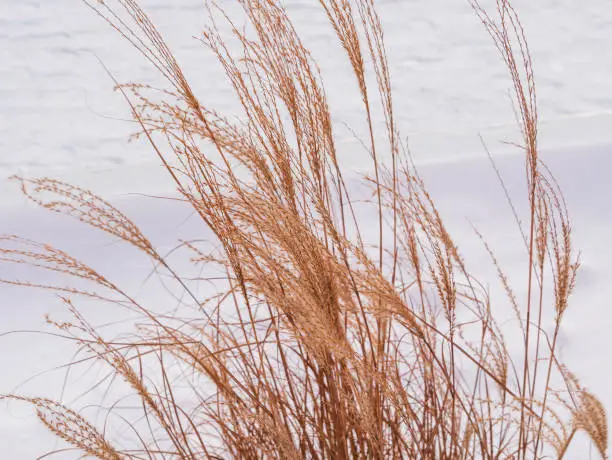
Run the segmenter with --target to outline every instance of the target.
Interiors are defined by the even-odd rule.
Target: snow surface
[[[73,0],[0,0],[0,205],[0,233],[14,233],[52,243],[76,255],[143,295],[154,295],[155,280],[142,284],[151,268],[143,258],[125,256],[125,247],[67,218],[49,214],[25,202],[14,182],[3,179],[14,173],[30,176],[51,175],[85,186],[113,201],[137,221],[159,247],[169,249],[182,237],[208,234],[187,209],[171,201],[148,198],[138,194],[170,195],[173,187],[145,142],[126,143],[127,136],[135,130],[126,107],[97,59],[101,59],[119,80],[158,82],[149,65],[86,6]],[[498,141],[515,139],[514,118],[508,96],[510,82],[492,44],[466,0],[378,0],[389,52],[399,124],[443,213],[466,253],[481,247],[470,226],[472,222],[486,235],[510,274],[523,272],[517,233],[499,185],[480,144],[480,132],[497,158],[514,197],[521,200],[523,167],[521,155]],[[609,379],[612,374],[609,300],[612,296],[609,236],[612,230],[610,169],[612,165],[612,53],[612,8],[607,0],[580,2],[567,0],[513,1],[523,21],[534,61],[540,113],[543,154],[562,185],[574,224],[576,246],[582,250],[583,266],[562,333],[561,358],[608,407],[612,407]],[[141,0],[168,41],[204,103],[225,113],[237,113],[237,107],[214,59],[192,36],[197,36],[207,20],[200,0]],[[358,98],[346,83],[353,78],[315,1],[291,0],[288,10],[322,68],[342,150],[361,172],[369,165],[354,159],[354,154],[366,159],[341,123],[360,129]],[[73,349],[59,340],[40,334],[0,335],[0,393],[14,391],[58,397],[62,387],[64,371],[48,373],[26,383],[28,377],[71,360]],[[59,445],[37,422],[28,406],[0,404],[0,458],[14,459],[31,458]],[[0,285],[0,334],[17,330],[51,331],[44,323],[45,312],[61,317],[61,306],[47,294]],[[0,277],[39,278],[40,273],[0,266]],[[97,376],[83,374],[71,388],[68,403]],[[489,265],[477,257],[475,271],[492,284],[496,282]],[[105,316],[105,306],[91,304],[87,313],[100,322],[118,319]]]

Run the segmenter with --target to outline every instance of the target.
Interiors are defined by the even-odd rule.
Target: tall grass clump
[[[100,425],[60,402],[21,395],[2,396],[33,404],[42,423],[83,455],[103,459],[140,458],[291,458],[336,459],[369,458],[474,459],[563,457],[578,431],[586,433],[601,456],[607,457],[607,425],[603,406],[556,357],[558,335],[574,284],[579,262],[572,246],[571,226],[560,189],[538,154],[537,108],[531,58],[518,16],[508,1],[499,0],[491,12],[470,0],[510,72],[525,158],[528,216],[515,216],[525,246],[526,298],[519,297],[485,242],[507,301],[494,306],[484,283],[474,278],[400,139],[391,92],[391,79],[381,24],[372,0],[319,0],[344,52],[357,84],[367,130],[361,134],[372,172],[361,180],[372,192],[368,210],[374,209],[375,220],[362,220],[338,147],[322,76],[279,0],[238,0],[249,26],[237,26],[217,3],[207,2],[211,23],[199,39],[218,59],[244,113],[239,121],[227,118],[201,103],[162,37],[135,0],[84,1],[149,60],[166,81],[165,89],[139,84],[117,84],[144,136],[176,185],[181,197],[214,234],[218,250],[202,249],[197,242],[183,242],[195,261],[225,273],[216,296],[205,299],[121,210],[87,190],[47,178],[18,178],[26,195],[44,208],[74,217],[140,249],[176,282],[192,309],[179,309],[172,315],[157,313],[103,274],[57,248],[12,236],[3,237],[0,256],[4,263],[28,263],[93,283],[92,289],[11,282],[57,290],[74,318],[67,322],[51,322],[88,357],[106,366],[138,402],[136,414],[111,405]],[[138,328],[128,338],[112,339],[90,324],[75,302],[81,296],[109,302],[138,313]],[[515,314],[522,354],[512,353],[497,315],[507,309]],[[369,241],[364,227],[374,225],[376,237]],[[385,131],[380,133],[375,114],[383,114]],[[231,30],[230,36],[221,33],[220,20]],[[240,54],[230,51],[232,43],[240,45]]]

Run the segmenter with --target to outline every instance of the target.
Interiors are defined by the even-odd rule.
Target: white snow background
[[[160,248],[170,249],[181,238],[210,235],[186,208],[172,201],[149,198],[142,194],[171,196],[173,187],[146,142],[126,143],[135,126],[129,120],[129,110],[97,59],[101,60],[120,81],[159,82],[151,66],[115,32],[79,0],[0,0],[0,234],[16,234],[55,244],[164,308],[161,282],[155,277],[143,283],[151,268],[147,261],[96,231],[64,217],[52,215],[26,202],[9,175],[51,176],[84,186],[113,202],[135,220]],[[516,227],[478,135],[482,134],[496,158],[515,200],[523,199],[523,158],[519,151],[500,142],[517,138],[510,98],[511,80],[489,37],[465,0],[378,0],[388,50],[398,124],[464,254],[473,254],[474,272],[493,286],[498,282],[471,224],[483,231],[510,275],[524,273],[524,263]],[[532,51],[538,96],[542,155],[562,185],[574,227],[575,244],[582,251],[582,267],[562,331],[561,358],[581,378],[582,383],[612,409],[612,361],[608,361],[612,346],[610,302],[612,292],[611,241],[612,224],[610,168],[612,164],[612,7],[607,0],[574,1],[565,0],[514,0]],[[0,285],[0,392],[60,397],[65,370],[37,374],[72,360],[71,345],[43,334],[4,334],[16,330],[53,331],[44,321],[45,312],[61,319],[63,307],[48,293]],[[367,171],[367,156],[343,126],[344,122],[359,132],[363,122],[350,68],[315,0],[293,0],[285,2],[291,18],[321,67],[341,146],[356,170]],[[202,102],[228,115],[239,111],[214,57],[195,39],[206,23],[206,13],[200,0],[140,0],[169,43]],[[29,406],[0,403],[0,459],[29,459],[62,445],[43,429]],[[99,376],[84,369],[71,376],[64,401],[70,403]],[[102,304],[87,303],[83,307],[88,317],[100,323],[120,320]],[[0,265],[0,278],[42,279],[39,271]],[[573,458],[588,458],[590,451],[585,442],[574,449]]]

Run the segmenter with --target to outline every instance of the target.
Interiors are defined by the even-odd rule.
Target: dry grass
[[[33,404],[42,423],[85,455],[101,458],[307,458],[318,459],[387,458],[457,459],[538,458],[552,454],[562,458],[578,429],[586,433],[604,458],[607,450],[607,426],[603,406],[555,359],[558,334],[579,265],[571,244],[571,228],[560,189],[538,156],[536,96],[530,55],[518,17],[508,1],[499,0],[495,11],[487,12],[474,0],[470,2],[495,42],[512,78],[524,152],[530,211],[521,230],[527,250],[528,298],[519,300],[487,245],[521,329],[524,355],[511,356],[485,289],[473,276],[404,149],[395,123],[390,78],[381,25],[372,0],[320,0],[357,80],[368,128],[365,146],[372,160],[372,177],[363,179],[372,187],[378,228],[376,241],[364,241],[352,196],[339,161],[329,106],[317,66],[278,1],[240,0],[250,32],[228,22],[244,53],[233,56],[214,19],[230,20],[217,5],[207,2],[212,23],[200,39],[218,58],[245,114],[241,122],[233,122],[201,104],[159,33],[134,0],[92,1],[85,2],[137,48],[165,78],[168,86],[162,90],[135,84],[118,85],[142,130],[184,198],[214,233],[223,250],[209,253],[188,242],[195,261],[222,268],[228,287],[211,300],[200,299],[125,214],[92,193],[51,179],[19,179],[27,196],[45,208],[77,218],[142,250],[173,277],[200,310],[196,319],[158,315],[90,267],[55,248],[10,236],[2,239],[1,261],[32,264],[94,282],[98,290],[38,285],[60,291],[75,320],[54,325],[126,383],[140,402],[140,415],[129,418],[117,408],[107,414],[131,428],[133,445],[126,446],[61,403],[16,395],[4,396]],[[116,302],[139,313],[141,326],[131,340],[115,341],[103,337],[71,302],[80,295]],[[374,108],[380,103],[387,133],[375,133]],[[549,317],[554,321],[553,334],[547,334],[542,326]],[[368,71],[376,77],[376,87],[368,87]]]

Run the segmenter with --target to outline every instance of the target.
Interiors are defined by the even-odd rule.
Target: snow
[[[125,142],[135,128],[124,103],[97,58],[120,80],[158,82],[149,65],[84,4],[72,1],[0,0],[0,197],[0,232],[47,240],[79,256],[144,294],[156,283],[141,284],[151,268],[143,259],[119,257],[125,247],[63,217],[51,215],[26,203],[14,182],[3,179],[17,172],[28,176],[51,175],[89,188],[127,210],[160,247],[169,249],[179,238],[202,233],[202,227],[185,208],[173,202],[147,198],[137,194],[171,195],[172,187],[146,142]],[[505,246],[506,235],[518,235],[478,135],[482,134],[495,155],[510,187],[520,200],[523,169],[521,154],[498,141],[516,138],[516,130],[508,93],[510,81],[492,43],[465,0],[410,1],[379,0],[379,9],[385,30],[400,126],[442,211],[467,252],[480,245],[469,225],[473,222],[498,250],[509,272],[522,272],[516,246]],[[608,383],[612,367],[606,356],[612,345],[609,308],[612,248],[608,242],[612,227],[610,168],[612,164],[612,53],[612,10],[606,0],[579,3],[568,0],[513,1],[522,18],[534,61],[540,113],[542,153],[558,178],[567,199],[577,247],[582,251],[583,266],[562,333],[562,358],[607,407],[612,407],[612,395]],[[140,2],[159,26],[203,101],[224,113],[237,113],[237,107],[214,59],[194,37],[204,26],[207,16],[199,0],[144,0]],[[352,77],[325,19],[313,1],[293,0],[287,8],[320,64],[344,153],[353,157],[359,148],[343,125],[343,121],[359,131],[358,100],[347,83]],[[28,377],[71,360],[73,349],[46,335],[0,335],[0,394],[16,390],[31,394],[60,395],[63,371],[46,374],[19,387]],[[25,406],[0,404],[0,458],[31,458],[56,444]],[[0,334],[20,329],[49,331],[42,316],[48,312],[59,315],[62,307],[47,294],[0,285]],[[493,285],[490,267],[482,263],[482,276]],[[91,314],[103,321],[105,312],[92,305]],[[0,278],[16,273],[0,265]],[[357,170],[366,171],[366,161],[353,164]],[[22,277],[41,276],[25,270]]]

